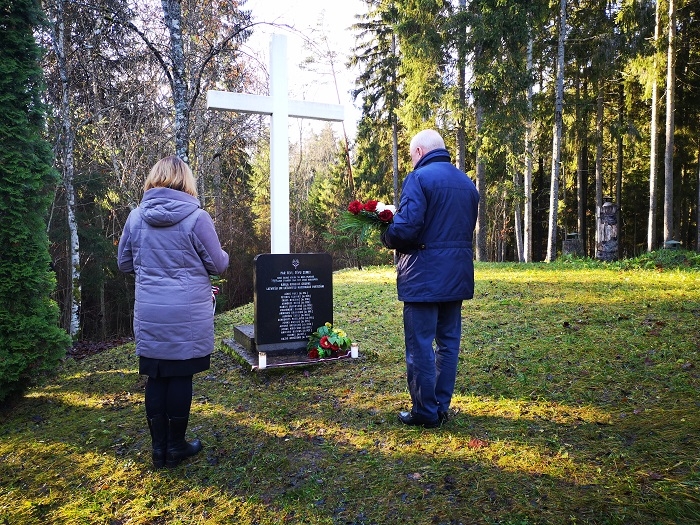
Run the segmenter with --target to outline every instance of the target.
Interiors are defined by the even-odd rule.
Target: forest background
[[[599,240],[598,214],[604,201],[618,204],[618,258],[632,257],[674,240],[690,250],[699,247],[698,206],[700,187],[700,0],[441,0],[371,0],[351,28],[357,39],[349,65],[321,31],[309,37],[309,66],[331,73],[352,66],[360,71],[353,94],[363,113],[351,140],[332,126],[312,131],[290,146],[291,251],[332,253],[335,268],[391,263],[393,256],[374,239],[362,240],[337,230],[337,218],[352,199],[396,202],[403,177],[411,170],[407,143],[417,130],[432,126],[442,133],[457,165],[475,180],[482,196],[475,242],[478,261],[551,261],[560,256],[563,239],[577,236],[587,256],[595,257]],[[206,110],[206,90],[214,89],[265,94],[268,84],[264,64],[249,54],[245,44],[262,25],[242,2],[216,0],[92,1],[44,0],[44,22],[35,24],[32,32],[41,49],[46,113],[45,140],[52,144],[57,178],[46,220],[61,326],[73,339],[106,340],[131,333],[133,278],[116,271],[116,246],[128,213],[140,201],[144,176],[159,158],[174,153],[188,160],[198,178],[201,203],[212,215],[232,265],[221,278],[220,311],[252,301],[252,268],[255,255],[269,251],[269,174],[268,121],[263,117]]]

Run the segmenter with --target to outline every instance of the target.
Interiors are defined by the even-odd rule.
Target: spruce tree
[[[70,344],[70,338],[58,326],[58,308],[50,296],[55,287],[55,277],[51,269],[45,220],[57,179],[52,166],[52,150],[42,136],[44,117],[41,99],[42,71],[39,65],[40,51],[32,32],[41,23],[42,15],[37,0],[0,0],[0,382],[0,401],[26,384],[28,380],[40,373],[54,368]]]

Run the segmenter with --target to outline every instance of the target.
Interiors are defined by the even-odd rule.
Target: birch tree
[[[475,146],[476,156],[475,165],[476,163],[476,187],[480,195],[480,202],[478,207],[477,220],[475,231],[475,238],[476,242],[475,251],[475,256],[477,261],[488,261],[487,242],[487,234],[488,230],[487,219],[487,201],[486,168],[483,156],[482,139],[483,133],[484,109],[478,98],[475,102],[475,122],[476,142]],[[478,52],[474,59],[480,54]]]
[[[186,162],[188,162],[189,150],[189,89],[186,74],[185,58],[182,28],[183,23],[181,5],[181,0],[162,0],[163,20],[170,37],[170,68],[168,77],[170,82],[172,94],[175,119],[175,146],[176,154]]]
[[[557,54],[557,70],[553,136],[551,182],[550,191],[550,203],[546,263],[556,260],[557,222],[559,191],[559,185],[561,150],[562,129],[564,62],[564,53],[566,34],[566,0],[560,0],[559,24],[559,30]]]
[[[227,70],[215,61],[225,54],[232,62],[240,44],[247,39],[254,24],[249,12],[241,11],[237,4],[173,0],[161,0],[161,20],[154,19],[155,14],[148,11],[148,4],[142,6],[142,12],[134,13],[119,6],[105,9],[104,14],[111,22],[120,24],[137,34],[160,67],[170,88],[173,116],[173,130],[175,153],[184,160],[189,162],[191,142],[191,114],[206,88],[206,84],[213,81],[206,75],[213,70],[220,71]],[[160,38],[163,25],[167,32],[167,39]],[[221,74],[224,79],[230,76],[231,66],[228,62],[229,75]]]
[[[68,311],[69,309],[68,332],[73,339],[78,337],[80,329],[80,310],[82,299],[80,276],[81,272],[80,259],[80,244],[76,208],[76,192],[74,184],[75,175],[74,156],[75,134],[71,87],[72,72],[69,63],[68,55],[71,51],[67,37],[67,25],[66,1],[57,0],[46,5],[46,10],[51,18],[51,42],[56,59],[57,69],[60,82],[61,95],[58,113],[61,125],[60,132],[55,148],[55,156],[59,159],[66,202],[67,225],[69,232],[68,258],[69,266]]]

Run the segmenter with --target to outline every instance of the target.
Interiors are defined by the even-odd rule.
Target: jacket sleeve
[[[229,262],[229,255],[222,248],[212,220],[208,212],[201,210],[193,230],[193,235],[195,247],[205,267],[210,275],[218,275],[224,272],[228,266]]]
[[[117,260],[119,270],[125,273],[134,273],[133,256],[131,242],[131,237],[130,224],[132,215],[130,214],[126,222],[119,242]]]
[[[381,240],[386,247],[404,251],[415,249],[420,243],[425,220],[426,206],[426,198],[420,183],[420,180],[415,171],[408,176],[404,182],[398,211],[394,217],[393,221],[382,235]]]

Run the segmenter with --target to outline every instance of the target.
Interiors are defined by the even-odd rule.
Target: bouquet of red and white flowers
[[[372,230],[377,229],[382,233],[393,220],[396,210],[395,206],[386,204],[380,201],[374,200],[369,200],[363,203],[357,199],[349,203],[347,211],[341,215],[339,226],[341,230],[348,231],[359,234],[361,239],[366,238]]]

